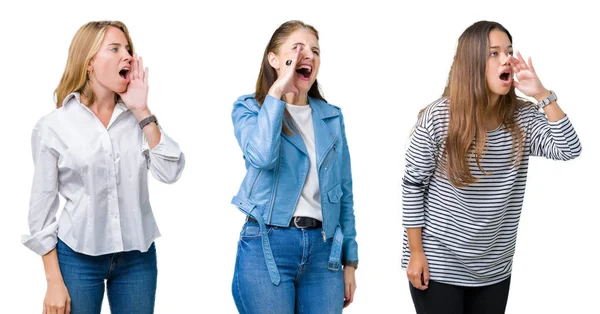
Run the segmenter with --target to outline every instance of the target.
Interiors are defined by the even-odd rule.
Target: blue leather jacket
[[[231,200],[241,211],[257,220],[261,228],[264,254],[273,284],[279,284],[279,276],[270,247],[266,225],[284,227],[289,226],[309,170],[309,159],[302,137],[297,134],[289,136],[282,132],[282,126],[285,107],[285,102],[268,95],[260,107],[253,95],[243,95],[235,102],[232,113],[235,136],[242,150],[247,171],[237,195]],[[315,146],[323,219],[323,240],[333,237],[333,246],[329,261],[329,268],[335,270],[340,269],[340,263],[358,262],[355,222],[353,207],[352,183],[350,157],[345,134],[343,117],[339,108],[320,100],[309,97],[309,103],[311,107],[315,137]]]

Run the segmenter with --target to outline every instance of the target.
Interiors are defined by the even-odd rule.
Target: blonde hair
[[[66,96],[73,92],[79,92],[86,100],[88,106],[95,101],[95,96],[91,88],[87,68],[90,62],[99,50],[108,27],[115,27],[123,32],[128,42],[130,53],[133,54],[133,44],[125,24],[119,21],[92,21],[79,28],[72,41],[70,47],[66,66],[60,82],[54,92],[56,103],[56,108],[60,108]],[[118,101],[118,94],[115,94],[115,101]]]

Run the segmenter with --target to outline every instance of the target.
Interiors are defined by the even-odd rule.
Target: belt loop
[[[331,252],[328,263],[328,270],[339,270],[341,266],[340,259],[341,261],[341,256],[343,240],[343,234],[340,226],[337,226],[333,237],[333,242]]]

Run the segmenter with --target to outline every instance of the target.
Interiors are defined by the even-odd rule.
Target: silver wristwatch
[[[550,95],[545,98],[539,102],[537,104],[539,108],[543,108],[552,102],[557,100],[557,97],[555,93],[551,90],[550,91]]]

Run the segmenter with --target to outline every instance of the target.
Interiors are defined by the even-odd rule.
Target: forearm
[[[152,149],[158,145],[160,141],[161,137],[161,132],[156,123],[149,123],[142,129],[147,140],[150,149]],[[143,119],[150,117],[152,114],[148,108],[144,110],[132,110],[132,112],[139,124]]]
[[[53,282],[62,282],[63,280],[58,261],[57,253],[57,249],[55,248],[48,253],[42,256],[42,261],[43,261],[46,278],[48,283]]]
[[[423,251],[422,238],[422,228],[418,227],[420,228],[406,228],[407,232],[408,238],[409,249],[411,253],[422,253]]]
[[[559,106],[556,101],[551,101],[548,105],[544,107],[544,111],[547,117],[549,122],[554,122],[558,121],[566,116],[566,115]],[[534,96],[537,102],[540,102],[551,94],[551,92],[545,89],[541,92]]]

